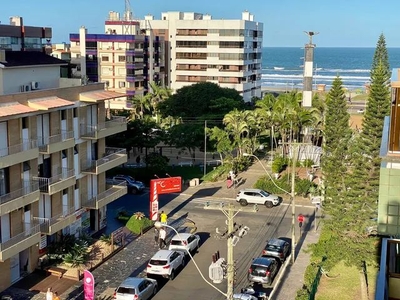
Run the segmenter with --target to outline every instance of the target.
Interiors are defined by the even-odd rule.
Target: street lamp
[[[226,297],[228,295],[215,286],[205,278],[198,266],[189,250],[186,250],[191,260],[204,281],[220,293]],[[154,224],[155,228],[159,229],[163,227],[166,227],[172,229],[176,234],[183,244],[183,240],[178,231],[173,227],[169,225],[156,221]]]
[[[247,153],[243,153],[243,156],[256,158],[257,160],[260,164],[269,177],[272,182],[275,186],[276,187],[287,194],[290,195],[291,199],[292,213],[292,231],[291,252],[291,261],[293,265],[295,261],[295,249],[296,245],[295,236],[295,200],[294,196],[295,192],[295,167],[296,165],[295,156],[293,157],[292,176],[292,182],[291,193],[283,189],[276,184],[274,180],[261,161],[256,155]]]

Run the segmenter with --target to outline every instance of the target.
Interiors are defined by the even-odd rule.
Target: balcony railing
[[[37,141],[35,140],[25,139],[21,141],[23,142],[22,143],[4,148],[0,149],[0,157],[4,157],[10,155],[15,154],[32,149],[37,148]]]
[[[26,195],[36,191],[39,189],[39,183],[37,182],[31,182],[27,181],[29,182],[24,182],[23,184],[25,187],[6,194],[0,196],[0,205],[4,204],[15,199]]]
[[[96,138],[96,134],[100,131],[102,130],[111,128],[121,126],[121,124],[126,124],[126,117],[116,116],[112,116],[111,119],[101,123],[94,125],[81,124],[81,137],[83,137]]]
[[[47,218],[35,217],[32,219],[40,224],[40,231],[43,233],[51,233],[51,226],[53,226],[61,222],[65,222],[65,227],[69,225],[66,219],[68,217],[73,215],[76,211],[74,207],[63,206],[63,212],[56,215],[50,218]]]
[[[75,170],[73,169],[64,168],[60,168],[60,171],[55,175],[49,178],[43,177],[33,177],[33,179],[37,180],[39,184],[39,188],[42,193],[49,193],[50,189],[50,186],[54,184],[67,179],[75,176]]]
[[[38,141],[39,149],[40,152],[46,152],[48,149],[48,145],[49,145],[66,141],[74,138],[74,132],[72,131],[64,131],[64,130],[57,134],[47,137],[38,137]]]
[[[27,238],[35,234],[40,232],[40,226],[37,222],[33,222],[31,223],[27,223],[26,222],[25,227],[31,226],[31,228],[23,232],[16,235],[5,241],[2,241],[0,245],[0,251],[3,251],[23,241]]]
[[[105,150],[105,155],[101,158],[97,160],[89,162],[86,166],[87,167],[82,167],[82,171],[87,172],[94,172],[97,168],[114,160],[120,159],[122,155],[126,155],[126,149],[116,148],[106,147]]]
[[[83,195],[81,196],[82,202],[82,207],[97,209],[104,206],[109,203],[126,194],[126,182],[121,182],[121,183],[114,185],[108,189],[93,197],[89,198],[88,197]],[[104,205],[99,205],[99,203],[97,203],[102,201],[105,201]]]

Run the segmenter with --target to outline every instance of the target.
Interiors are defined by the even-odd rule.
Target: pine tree
[[[352,134],[349,125],[349,116],[346,98],[340,77],[336,77],[327,96],[324,127],[324,138],[322,164],[322,168],[324,176],[324,182],[326,189],[326,202],[327,204],[335,202],[345,189],[344,175],[347,171],[346,160],[348,156],[348,148],[347,146]]]
[[[386,45],[385,37],[382,33],[379,37],[376,48],[374,54],[371,70],[371,78],[375,69],[376,70],[379,64],[382,64],[383,69],[388,73],[386,74],[390,79],[390,70],[389,57]]]

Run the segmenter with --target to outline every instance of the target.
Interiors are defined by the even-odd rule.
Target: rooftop
[[[37,51],[5,51],[5,60],[0,59],[0,68],[3,67],[9,68],[10,67],[32,66],[35,65],[67,65],[66,61],[53,57],[41,52]],[[0,57],[1,59],[1,54]]]

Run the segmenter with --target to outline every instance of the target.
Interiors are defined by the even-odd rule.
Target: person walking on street
[[[155,246],[159,245],[159,230],[156,228],[154,228],[154,234]]]
[[[48,288],[46,294],[46,300],[53,300],[53,293],[51,288]]]
[[[58,292],[54,292],[54,296],[53,300],[61,300],[58,294]]]
[[[168,216],[167,215],[163,210],[160,215],[160,222],[164,224],[168,224],[167,223]]]
[[[166,232],[164,228],[163,226],[159,231],[159,248],[162,249],[164,245],[166,247],[167,245],[165,240],[166,238]]]

